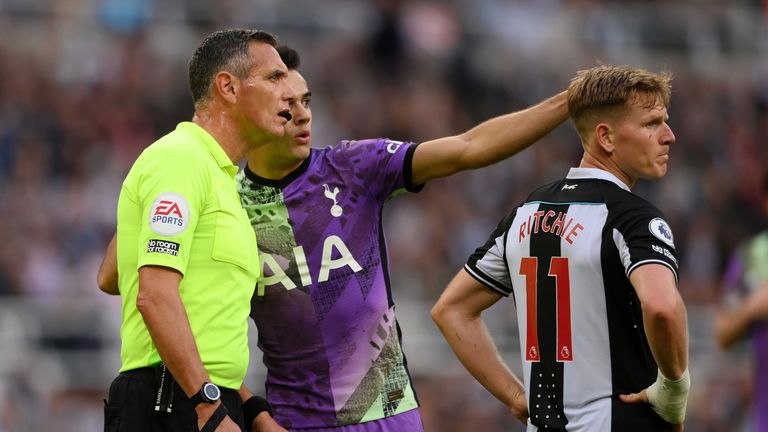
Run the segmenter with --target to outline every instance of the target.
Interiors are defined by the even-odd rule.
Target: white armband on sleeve
[[[649,403],[655,412],[666,421],[672,424],[682,424],[685,418],[686,408],[690,385],[690,376],[687,368],[680,379],[674,381],[664,377],[659,369],[657,379],[647,390],[647,395]]]

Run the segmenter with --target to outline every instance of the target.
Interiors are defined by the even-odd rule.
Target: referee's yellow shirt
[[[136,304],[138,289],[138,268],[147,265],[165,266],[179,271],[183,276],[180,286],[180,293],[203,364],[212,381],[222,387],[238,389],[243,381],[248,364],[247,322],[251,299],[260,270],[255,235],[244,210],[241,206],[234,178],[238,170],[212,136],[194,123],[184,121],[173,131],[148,147],[138,158],[123,183],[118,204],[117,244],[119,283],[122,301],[121,353],[122,371],[156,365],[161,359]]]

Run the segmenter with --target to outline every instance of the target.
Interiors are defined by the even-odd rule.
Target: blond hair
[[[579,71],[571,81],[567,91],[569,114],[583,143],[599,122],[620,120],[627,111],[631,103],[638,103],[640,107],[649,108],[661,105],[668,108],[670,100],[672,75],[666,71],[658,74],[642,69],[621,66],[601,65],[590,69]]]

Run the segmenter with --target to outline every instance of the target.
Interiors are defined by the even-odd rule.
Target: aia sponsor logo
[[[173,193],[168,192],[162,194],[155,199],[149,213],[149,224],[152,230],[156,233],[165,236],[172,236],[177,235],[184,231],[188,225],[189,221],[189,206],[186,200],[183,196]]]

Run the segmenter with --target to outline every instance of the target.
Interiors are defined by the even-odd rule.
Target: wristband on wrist
[[[685,414],[688,395],[690,387],[690,376],[687,368],[679,380],[670,380],[663,375],[659,369],[657,379],[647,390],[647,395],[649,403],[655,412],[666,421],[672,424],[682,424],[685,418]]]
[[[272,417],[272,411],[271,406],[267,400],[261,397],[254,395],[242,404],[242,406],[246,430],[250,430],[256,417],[263,412],[268,412]]]

